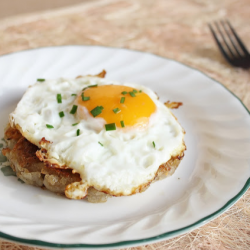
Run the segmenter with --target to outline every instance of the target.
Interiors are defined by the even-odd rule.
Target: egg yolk
[[[127,126],[131,126],[146,127],[149,121],[151,114],[155,112],[156,108],[155,104],[149,96],[138,89],[134,89],[131,87],[119,85],[103,85],[101,86],[96,86],[85,89],[77,99],[78,104],[86,108],[91,115],[97,118],[103,118],[107,124],[111,123],[115,123],[117,127],[123,127],[122,124],[126,127]],[[94,112],[94,110],[98,112]]]

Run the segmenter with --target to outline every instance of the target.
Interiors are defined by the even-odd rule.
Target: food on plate
[[[12,168],[20,179],[31,185],[43,187],[55,193],[64,194],[71,199],[86,199],[91,202],[105,202],[108,197],[132,195],[143,191],[153,182],[173,174],[184,155],[185,148],[184,137],[185,132],[167,106],[172,103],[163,104],[159,101],[157,95],[150,89],[142,85],[127,83],[121,83],[104,79],[105,71],[96,76],[80,76],[75,79],[67,79],[63,78],[52,80],[39,79],[35,84],[29,87],[13,112],[9,116],[9,123],[5,131],[5,139],[8,147],[3,149],[3,154],[9,159]],[[172,107],[178,107],[182,103],[174,103]]]

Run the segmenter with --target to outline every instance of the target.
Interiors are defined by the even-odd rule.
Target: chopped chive
[[[71,94],[71,96],[77,96],[77,94]]]
[[[90,88],[93,87],[97,87],[99,85],[96,84],[95,85],[91,85],[87,86]]]
[[[125,127],[124,122],[125,121],[120,121],[121,126],[124,127]]]
[[[6,167],[2,167],[1,170],[5,177],[6,176],[16,176],[16,174],[10,166],[4,166]]]
[[[81,96],[82,97],[82,101],[86,101],[90,99],[90,97],[85,97],[83,92]]]
[[[116,130],[116,126],[115,123],[111,123],[109,124],[105,124],[106,131]]]
[[[78,129],[76,133],[77,136],[81,135],[80,134],[80,129]]]
[[[131,97],[136,97],[135,93],[132,91],[130,92],[129,93]]]
[[[120,103],[124,103],[125,99],[125,97],[121,97],[120,102]]]
[[[52,125],[48,124],[46,124],[46,127],[52,129],[50,128],[54,128]]]
[[[60,114],[59,115],[61,118],[65,116],[64,112],[62,111],[58,113]]]
[[[90,97],[85,97],[84,95],[83,100],[84,101],[90,100]]]
[[[139,93],[143,92],[141,91],[143,90],[139,90]]]
[[[133,89],[133,92],[135,93],[139,92],[135,89]]]
[[[121,92],[123,95],[125,95],[129,92],[126,91]]]
[[[7,157],[4,156],[4,155],[0,153],[0,163],[5,162],[7,161]]]
[[[120,112],[121,110],[119,108],[115,108],[114,110],[113,108],[113,112],[116,114]]]
[[[72,126],[75,126],[79,124],[80,123],[76,123],[72,124]]]
[[[45,79],[40,78],[38,79],[37,80],[37,81],[42,82],[46,81],[45,80]]]
[[[82,89],[82,91],[86,90],[88,88],[95,87],[99,86],[96,84],[94,85],[90,85]]]
[[[104,145],[100,142],[97,142],[102,146]]]
[[[152,142],[154,149],[155,147],[155,142],[154,141]]]
[[[75,114],[77,110],[78,106],[77,105],[73,105],[71,110],[70,113],[71,114]]]
[[[58,103],[62,103],[62,98],[61,94],[57,94],[57,101]]]
[[[96,107],[90,111],[93,116],[95,117],[102,113],[103,107],[102,106],[98,106]]]

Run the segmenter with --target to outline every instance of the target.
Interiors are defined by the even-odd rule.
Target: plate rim
[[[10,241],[18,243],[27,245],[36,246],[55,248],[92,248],[90,249],[99,248],[113,248],[131,246],[140,245],[161,241],[165,239],[172,238],[179,235],[186,233],[207,223],[219,216],[227,210],[237,202],[244,194],[250,186],[250,176],[240,191],[233,197],[229,200],[220,208],[216,211],[187,226],[174,230],[155,236],[141,239],[122,241],[112,243],[98,244],[85,244],[81,243],[67,244],[55,243],[38,240],[23,238],[18,237],[7,234],[0,231],[0,238]],[[171,61],[184,66],[199,73],[212,80],[216,83],[220,85],[234,97],[238,100],[248,113],[250,116],[250,112],[246,106],[240,98],[229,89],[221,83],[203,72],[193,67],[181,62],[177,61],[173,59],[158,55],[151,52],[137,50],[135,49],[114,47],[110,46],[94,45],[73,45],[68,44],[68,45],[51,46],[47,46],[23,50],[0,55],[0,58],[14,54],[20,53],[24,53],[28,51],[44,49],[48,48],[79,47],[88,47],[112,49],[119,50],[130,51],[138,53],[146,54]]]

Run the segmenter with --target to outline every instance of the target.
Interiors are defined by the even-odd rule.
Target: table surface
[[[243,70],[229,66],[218,50],[208,28],[207,24],[216,20],[229,19],[250,50],[250,34],[249,30],[250,12],[250,4],[249,0],[238,1],[234,0],[174,0],[170,1],[162,0],[98,0],[93,2],[89,1],[79,5],[50,11],[32,13],[0,20],[0,55],[32,48],[72,44],[85,45],[100,45],[133,49],[152,53],[179,61],[201,71],[220,82],[240,98],[249,110],[250,108],[250,70]],[[236,249],[250,249],[250,190],[228,211],[213,221],[191,232],[175,238],[157,243],[139,247],[128,248],[130,249],[209,249],[213,250]],[[20,245],[0,240],[0,250],[15,249],[40,249]]]

